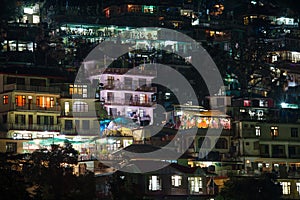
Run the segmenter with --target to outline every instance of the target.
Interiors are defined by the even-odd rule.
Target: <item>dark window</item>
[[[72,124],[72,120],[65,120],[65,129],[67,130],[71,130],[73,128]]]
[[[291,137],[298,137],[298,128],[291,128]]]
[[[217,105],[225,105],[225,103],[224,98],[217,98]]]
[[[25,79],[23,78],[9,77],[7,77],[7,84],[12,84],[16,83],[22,85],[26,84],[25,83]]]
[[[205,137],[200,137],[198,140],[198,148],[201,148],[201,145],[203,147],[202,148],[209,148],[211,147],[211,142],[209,138],[206,138],[205,144],[204,141]],[[202,143],[203,145],[203,146],[202,145]]]
[[[6,145],[6,152],[12,153],[16,153],[17,151],[17,143],[15,142],[7,142]]]
[[[7,122],[7,114],[5,114],[2,116],[2,120],[3,124],[6,124]]]
[[[146,79],[140,78],[138,79],[139,83],[139,87],[143,87],[146,86]]]
[[[227,149],[228,148],[228,144],[226,139],[224,138],[219,138],[215,146],[216,149]]]
[[[37,116],[37,124],[41,124],[41,116]]]
[[[82,123],[82,128],[86,130],[90,129],[89,122],[89,120],[83,120]]]
[[[257,141],[253,143],[254,147],[254,150],[259,150],[259,142]]]
[[[15,115],[15,123],[18,124],[25,124],[25,115]]]
[[[44,116],[44,125],[48,125],[49,123],[49,116]]]
[[[46,86],[46,81],[43,79],[30,79],[30,85],[35,86]]]
[[[75,120],[75,127],[78,131],[80,128],[80,121],[79,120]]]
[[[49,117],[50,121],[50,125],[54,125],[54,116],[51,116]]]

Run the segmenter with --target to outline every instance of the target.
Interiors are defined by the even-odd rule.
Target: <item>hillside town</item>
[[[299,27],[300,7],[291,1],[261,0],[163,0],[159,1],[133,0],[10,0],[5,0],[5,6],[0,9],[0,149],[1,155],[0,166],[2,185],[0,189],[4,199],[185,199],[219,200],[224,199],[300,199],[300,31]],[[246,186],[239,189],[231,189],[230,181]],[[221,77],[219,81],[209,77]],[[47,185],[42,180],[52,182]]]

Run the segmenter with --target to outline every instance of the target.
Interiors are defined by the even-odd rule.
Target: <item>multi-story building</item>
[[[103,70],[100,75],[96,75],[90,78],[98,80],[100,84],[104,84],[100,90],[100,100],[104,100],[104,107],[107,111],[109,116],[111,116],[114,118],[119,117],[123,117],[130,118],[138,122],[141,126],[151,124],[153,123],[153,111],[155,107],[155,102],[153,96],[156,92],[156,88],[151,85],[152,81],[156,76],[156,71],[154,66],[146,65],[141,66],[130,69],[122,68],[107,68]]]
[[[20,153],[27,150],[32,150],[30,146],[23,146],[23,140],[27,140],[49,138],[53,138],[58,135],[60,131],[59,118],[61,110],[59,103],[60,93],[60,87],[50,86],[55,80],[59,82],[64,78],[60,77],[52,78],[49,76],[39,76],[31,74],[20,74],[26,70],[19,69],[19,73],[1,73],[1,111],[1,125],[3,129],[2,138],[5,138],[1,142],[7,143],[1,146],[3,151],[16,152]]]

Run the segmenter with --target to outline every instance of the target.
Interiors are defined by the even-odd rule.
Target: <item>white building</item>
[[[156,72],[154,64],[144,64],[142,65],[131,69],[127,68],[106,68],[99,70],[99,75],[95,75],[89,78],[97,82],[102,85],[100,91],[100,95],[99,97],[103,102],[104,107],[112,118],[122,117],[131,118],[135,122],[141,126],[151,124],[153,123],[153,111],[155,108],[155,102],[154,93],[156,93],[156,88],[151,85],[152,81],[156,76]]]

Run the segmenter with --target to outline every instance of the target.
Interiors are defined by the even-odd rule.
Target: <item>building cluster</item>
[[[205,1],[182,0],[170,1],[130,1],[126,0],[110,1],[69,1],[59,2],[50,0],[27,5],[18,5],[23,11],[23,15],[12,22],[1,22],[0,85],[0,151],[10,153],[30,153],[37,149],[48,148],[53,144],[71,143],[80,153],[79,166],[75,173],[81,174],[86,170],[94,171],[97,179],[97,197],[109,198],[111,189],[108,183],[112,174],[117,174],[126,187],[141,197],[173,199],[191,197],[207,199],[215,196],[231,176],[255,177],[265,173],[273,173],[282,187],[282,198],[299,199],[300,191],[300,117],[299,113],[300,97],[299,87],[300,79],[300,46],[299,17],[291,11],[265,1],[242,1],[234,5],[223,0]],[[224,86],[215,94],[209,95],[200,75],[195,73],[189,61],[193,59],[191,42],[170,40],[171,36],[167,35],[164,28],[173,29],[189,36],[201,43],[214,60],[223,78]],[[161,64],[166,64],[184,75],[194,89],[201,105],[193,105],[186,90],[181,92],[186,98],[186,104],[180,106],[171,90],[154,84]],[[163,149],[167,144],[168,151],[182,154],[177,159],[153,159],[158,165],[171,164],[155,171],[139,174],[150,160],[120,154],[120,150],[142,153]],[[119,48],[120,44],[136,47],[117,58],[105,56],[99,60],[84,60],[88,53],[104,40],[112,48]],[[156,112],[160,105],[166,110],[163,114]],[[180,52],[184,57],[177,56],[175,52]],[[158,129],[157,135],[150,132]],[[119,166],[118,170],[108,166]],[[122,172],[128,170],[135,173]]]

